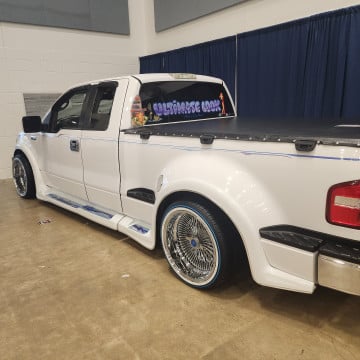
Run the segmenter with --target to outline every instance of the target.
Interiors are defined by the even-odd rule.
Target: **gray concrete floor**
[[[206,292],[194,290],[177,280],[170,272],[160,250],[153,252],[145,250],[121,234],[109,230],[48,204],[35,200],[23,200],[18,198],[10,180],[0,180],[0,359],[327,359],[360,359],[360,298],[321,288],[312,295],[293,293],[262,287],[254,283],[247,274],[239,275],[225,288]],[[39,220],[51,219],[50,223],[39,225]]]

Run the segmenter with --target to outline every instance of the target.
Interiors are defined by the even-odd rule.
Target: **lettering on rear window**
[[[230,116],[234,116],[234,110],[226,91],[222,84],[214,83],[187,81],[168,81],[164,82],[156,82],[143,84],[140,90],[140,94],[134,98],[131,110],[132,126],[141,126],[149,124],[174,122]]]

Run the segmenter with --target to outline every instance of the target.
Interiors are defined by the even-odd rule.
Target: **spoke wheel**
[[[199,288],[204,288],[213,287],[221,280],[223,271],[226,267],[223,263],[226,251],[223,240],[223,233],[209,211],[196,203],[185,202],[183,203],[175,203],[167,209],[163,218],[161,232],[161,236],[163,249],[170,266],[177,276],[186,283],[191,286]]]
[[[25,198],[33,198],[35,195],[35,184],[33,175],[31,167],[28,161],[23,155],[17,154],[13,159],[12,165],[13,177],[14,182],[16,190],[19,196]]]

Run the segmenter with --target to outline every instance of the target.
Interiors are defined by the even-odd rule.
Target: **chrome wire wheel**
[[[16,189],[17,192],[19,196],[24,197],[27,195],[28,189],[28,179],[27,175],[26,170],[23,163],[20,158],[16,157],[13,160],[13,178]]]
[[[165,215],[162,222],[161,236],[163,248],[167,259],[171,267],[174,271],[184,282],[195,287],[208,287],[217,277],[220,267],[220,257],[218,244],[216,236],[212,228],[201,213],[190,207],[184,206],[177,206],[170,209]]]

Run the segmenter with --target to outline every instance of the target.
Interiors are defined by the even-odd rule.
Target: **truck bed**
[[[149,136],[170,136],[193,137],[203,138],[205,142],[211,143],[213,139],[224,139],[248,141],[275,142],[281,142],[294,143],[302,141],[306,141],[309,143],[328,145],[341,146],[360,147],[360,124],[353,121],[351,123],[340,120],[337,122],[332,121],[333,124],[316,124],[316,119],[309,120],[299,119],[286,120],[280,119],[251,119],[239,117],[233,117],[229,118],[222,118],[174,123],[168,123],[152,125],[148,125],[141,127],[124,130],[125,134],[138,134],[145,138]]]

